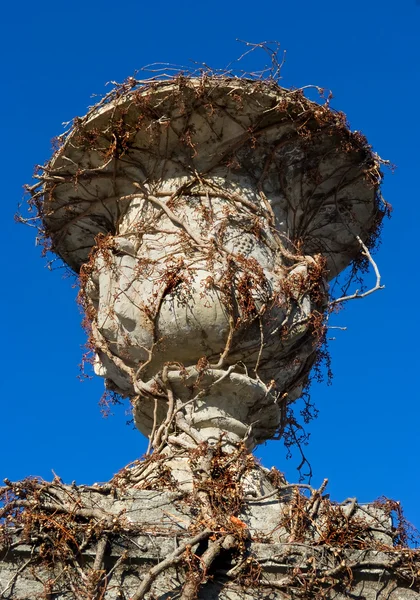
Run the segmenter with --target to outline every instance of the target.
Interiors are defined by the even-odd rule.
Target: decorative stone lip
[[[135,184],[147,185],[160,198],[183,192],[192,194],[207,187],[195,179],[198,173],[203,179],[214,178],[229,191],[243,193],[243,200],[263,199],[277,226],[286,231],[288,239],[302,244],[301,252],[311,255],[321,253],[326,256],[329,278],[333,278],[359,255],[360,247],[355,235],[367,243],[383,215],[377,196],[381,176],[377,158],[361,133],[349,131],[343,114],[305,98],[301,90],[288,90],[271,81],[259,81],[222,77],[186,78],[181,76],[173,81],[152,82],[138,87],[134,80],[115,92],[115,97],[95,106],[83,118],[76,118],[62,146],[53,156],[45,169],[45,184],[42,211],[46,232],[51,236],[53,250],[77,273],[85,263],[99,233],[114,233],[124,207],[139,190]]]

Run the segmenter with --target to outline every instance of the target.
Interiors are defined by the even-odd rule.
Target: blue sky
[[[334,322],[349,329],[332,331],[337,340],[330,342],[334,375],[332,386],[314,385],[311,395],[321,413],[309,427],[311,438],[306,452],[313,466],[315,486],[328,476],[330,496],[338,501],[354,495],[364,502],[386,495],[402,501],[408,519],[420,527],[419,491],[419,450],[420,414],[418,328],[418,186],[415,179],[419,164],[420,6],[415,0],[331,2],[237,1],[142,3],[134,0],[96,3],[84,1],[30,3],[25,0],[4,6],[0,34],[2,92],[1,96],[3,185],[2,320],[2,401],[0,478],[18,479],[32,474],[51,479],[52,469],[66,481],[90,483],[109,479],[115,472],[144,452],[146,444],[140,433],[127,426],[123,407],[111,418],[102,420],[97,403],[103,391],[103,381],[97,378],[80,383],[77,377],[84,339],[73,280],[62,278],[63,271],[48,272],[34,243],[34,230],[15,224],[12,217],[23,194],[22,185],[30,180],[34,165],[49,158],[51,138],[62,132],[62,122],[84,113],[94,94],[102,94],[107,80],[123,80],[141,66],[158,61],[188,66],[190,59],[221,69],[245,50],[235,38],[251,41],[278,40],[287,52],[282,84],[289,87],[315,84],[333,90],[333,106],[347,113],[352,128],[363,132],[380,155],[398,165],[395,174],[387,173],[382,191],[395,208],[392,220],[385,223],[382,245],[376,255],[386,289],[347,306]],[[281,442],[271,442],[257,451],[266,466],[276,465],[292,482],[297,480],[298,455],[287,461]],[[245,67],[257,70],[267,62],[263,54],[252,54]]]

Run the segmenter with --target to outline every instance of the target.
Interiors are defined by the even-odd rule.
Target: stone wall
[[[284,483],[266,498],[246,496],[236,517],[227,515],[225,526],[199,522],[194,495],[188,492],[127,489],[112,487],[65,486],[61,483],[47,484],[43,481],[31,494],[23,491],[21,484],[12,484],[14,507],[2,529],[3,547],[0,566],[0,598],[19,600],[41,598],[54,599],[122,599],[194,597],[188,590],[188,582],[195,582],[192,592],[200,598],[324,598],[333,599],[364,598],[368,600],[400,600],[420,598],[415,552],[395,547],[396,530],[392,526],[386,505],[357,505],[353,499],[337,506],[320,493]],[[212,563],[207,560],[211,553],[218,554]],[[237,541],[234,549],[228,537]],[[9,518],[13,512],[15,525]]]

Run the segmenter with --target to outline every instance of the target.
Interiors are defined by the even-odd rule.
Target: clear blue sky
[[[420,424],[418,295],[419,192],[416,177],[419,168],[420,6],[415,0],[331,2],[264,0],[258,2],[236,1],[144,3],[132,0],[94,2],[77,0],[65,4],[48,0],[35,3],[24,0],[3,6],[0,41],[2,60],[1,85],[3,191],[2,268],[2,389],[0,478],[18,479],[30,475],[52,478],[51,468],[65,480],[86,483],[107,480],[118,470],[145,451],[145,442],[140,433],[125,425],[124,409],[108,420],[101,419],[97,403],[104,386],[99,377],[81,384],[77,378],[84,337],[71,280],[62,280],[62,271],[48,272],[34,243],[34,231],[13,223],[13,214],[22,196],[22,185],[30,180],[34,165],[49,158],[51,138],[62,131],[61,123],[84,113],[92,94],[102,94],[107,80],[121,81],[143,65],[157,61],[188,65],[190,59],[221,68],[244,51],[235,38],[251,41],[278,40],[287,51],[287,60],[282,72],[284,86],[318,85],[333,89],[335,107],[347,112],[352,128],[363,131],[378,153],[398,165],[395,174],[385,176],[384,195],[395,207],[393,219],[385,224],[383,243],[376,256],[387,289],[347,306],[335,321],[349,330],[334,332],[337,339],[331,343],[334,377],[333,386],[316,385],[311,393],[321,413],[310,426],[311,440],[306,450],[313,465],[315,486],[328,476],[330,496],[338,501],[353,495],[366,502],[384,494],[402,501],[409,519],[420,527],[419,438]],[[297,457],[286,462],[282,442],[273,442],[258,450],[266,466],[276,465],[292,481],[297,480]],[[255,53],[247,67],[260,68],[266,57]]]

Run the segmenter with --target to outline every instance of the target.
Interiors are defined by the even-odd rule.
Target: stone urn
[[[226,447],[243,440],[249,448],[282,433],[288,421],[287,407],[301,395],[325,337],[324,315],[329,301],[328,282],[361,256],[361,244],[370,245],[384,213],[377,195],[381,177],[378,160],[362,135],[350,131],[342,114],[306,99],[301,91],[286,90],[273,82],[221,77],[179,78],[169,81],[142,84],[130,79],[74,123],[40,176],[42,186],[32,192],[51,248],[80,277],[80,298],[85,311],[95,372],[105,378],[107,388],[131,399],[136,426],[149,438],[155,451],[176,438],[184,444],[221,441]]]

